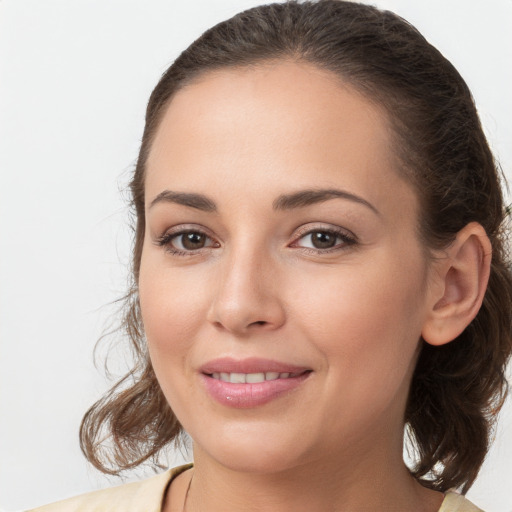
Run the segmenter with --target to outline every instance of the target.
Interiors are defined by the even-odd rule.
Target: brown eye
[[[294,244],[295,247],[299,247],[307,249],[313,249],[319,251],[327,251],[330,249],[341,249],[357,243],[355,237],[340,231],[316,229],[318,230],[312,230],[306,233],[297,240]]]
[[[199,250],[213,245],[212,241],[206,234],[196,231],[190,231],[188,232],[184,232],[173,235],[166,243],[170,245],[176,249],[182,251],[190,251]]]
[[[185,233],[177,236],[175,240],[181,240],[181,244],[178,243],[178,245],[181,245],[180,249],[191,250],[201,249],[201,248],[205,247],[207,238],[204,234],[196,232]]]
[[[180,231],[170,232],[164,234],[156,240],[156,244],[161,247],[171,254],[185,256],[188,252],[191,255],[195,254],[195,251],[201,251],[202,249],[217,248],[221,245],[205,233],[199,230],[184,229]]]
[[[334,247],[340,240],[341,236],[337,233],[329,231],[312,231],[301,237],[299,246],[303,247],[307,247],[317,249],[329,249]]]
[[[311,243],[314,248],[321,249],[333,248],[336,244],[336,242],[339,237],[335,234],[329,232],[323,231],[318,231],[310,234],[311,239]]]

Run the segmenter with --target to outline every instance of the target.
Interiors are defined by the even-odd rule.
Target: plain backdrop
[[[182,49],[213,24],[259,2],[241,0],[0,0],[0,506],[7,510],[19,510],[119,482],[90,468],[81,454],[78,443],[78,428],[82,414],[107,386],[106,378],[93,365],[92,350],[113,309],[106,306],[123,294],[126,284],[130,242],[127,209],[123,194],[138,151],[147,99],[158,78]],[[380,0],[372,3],[395,11],[418,27],[457,67],[472,88],[490,143],[510,180],[512,173],[512,0],[431,0]],[[512,512],[512,408],[509,401],[503,411],[494,445],[476,484],[467,496],[489,512]],[[177,454],[171,463],[180,463],[183,455]]]

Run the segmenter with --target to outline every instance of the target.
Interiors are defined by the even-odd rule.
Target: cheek
[[[419,262],[400,261],[391,255],[373,254],[360,263],[341,268],[338,272],[310,273],[303,273],[301,287],[312,293],[296,295],[304,298],[302,309],[312,308],[312,314],[308,315],[308,319],[317,318],[315,328],[338,328],[341,335],[346,339],[346,333],[377,329],[393,330],[400,327],[395,322],[399,319],[406,322],[414,319],[420,312],[425,291],[424,279],[425,269]]]
[[[162,358],[166,359],[179,356],[195,338],[199,325],[198,319],[205,315],[204,284],[199,278],[192,276],[190,272],[185,271],[177,272],[163,266],[143,257],[141,264],[141,270],[139,280],[139,293],[142,317],[148,345],[154,366],[158,366],[158,361]]]
[[[324,279],[324,288],[310,295],[300,308],[307,313],[303,318],[315,318],[314,322],[309,321],[302,323],[301,330],[309,333],[309,338],[315,341],[317,347],[323,354],[326,364],[337,378],[350,379],[353,386],[357,384],[369,392],[375,392],[376,380],[378,386],[387,385],[396,386],[406,374],[414,357],[421,334],[423,311],[423,299],[425,295],[425,269],[420,258],[400,261],[394,254],[371,257],[372,264],[343,269],[335,279]]]
[[[198,319],[205,315],[204,284],[196,283],[197,280],[171,269],[142,260],[139,281],[139,292],[141,311],[149,354],[156,377],[164,394],[174,413],[182,421],[187,421],[189,405],[186,398],[190,395],[190,389],[187,383],[192,374],[191,356],[193,352],[194,340],[197,340],[200,323]]]

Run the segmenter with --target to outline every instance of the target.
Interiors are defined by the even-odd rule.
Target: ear
[[[461,334],[478,313],[482,303],[489,279],[492,248],[488,237],[483,227],[475,221],[465,226],[457,235],[453,243],[444,251],[444,255],[433,262],[432,282],[429,288],[431,296],[426,319],[423,326],[422,337],[428,343],[434,345],[442,345],[451,341]]]

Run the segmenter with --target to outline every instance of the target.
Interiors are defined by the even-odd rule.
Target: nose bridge
[[[263,273],[263,269],[265,265],[265,258],[261,251],[258,252],[250,243],[244,243],[237,247],[233,247],[226,261],[223,278],[225,287],[228,292],[231,288],[235,294],[237,290],[245,295],[245,287],[253,288],[253,286],[257,281],[257,277]]]
[[[232,245],[227,249],[220,266],[216,289],[211,307],[209,318],[213,323],[230,331],[242,334],[250,329],[261,328],[271,329],[279,327],[284,322],[284,310],[280,298],[276,292],[276,262],[270,251],[263,242],[259,243],[253,240],[245,238]]]

